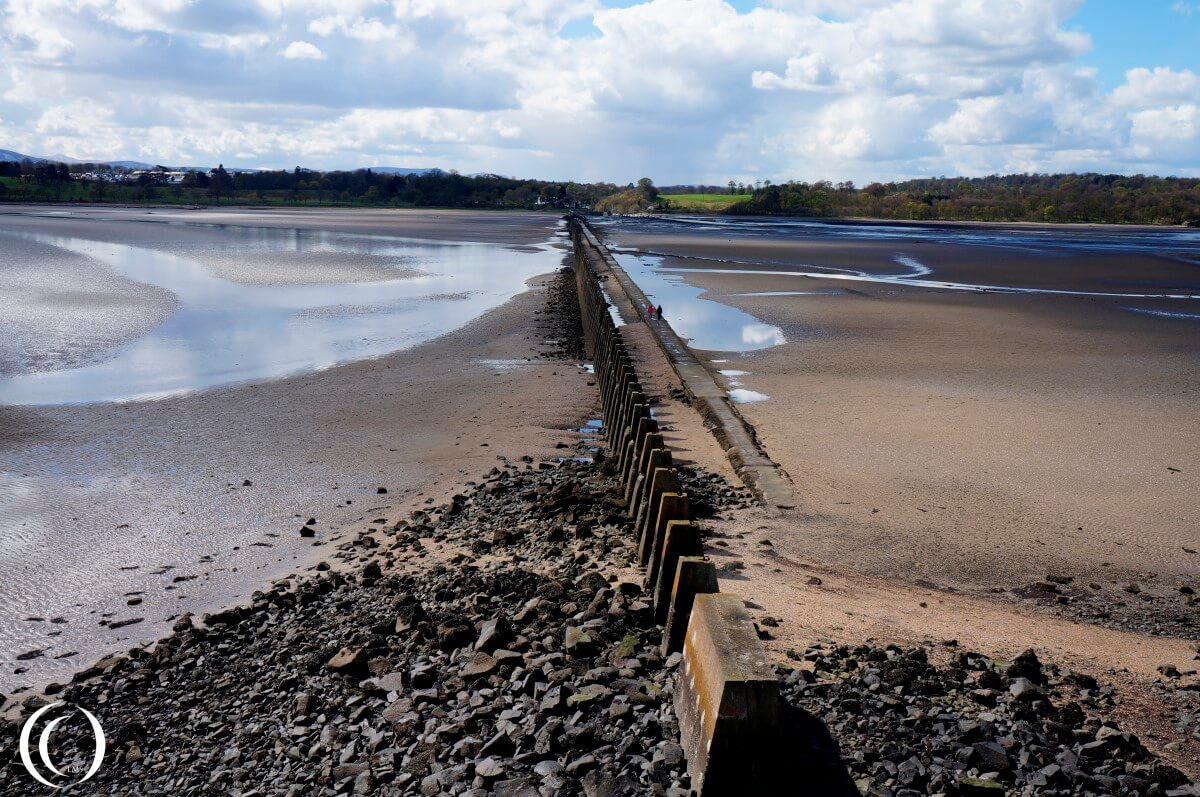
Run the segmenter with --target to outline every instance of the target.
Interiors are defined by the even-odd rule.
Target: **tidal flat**
[[[665,310],[668,322],[725,375],[734,401],[751,390],[760,400],[740,405],[768,452],[792,477],[801,496],[802,527],[788,537],[808,557],[874,575],[979,591],[1035,589],[1049,574],[1072,580],[1059,591],[1126,604],[1149,616],[1163,611],[1154,601],[1185,602],[1200,567],[1195,521],[1200,509],[1200,231],[1150,228],[862,224],[788,220],[690,217],[685,219],[610,219],[598,224],[624,266]]]
[[[312,563],[333,538],[371,520],[375,510],[421,501],[506,457],[553,454],[555,439],[541,431],[576,425],[587,373],[539,359],[540,343],[529,339],[530,320],[541,310],[546,276],[560,267],[563,252],[557,216],[522,213],[279,211],[6,206],[0,218],[0,525],[0,689],[38,683],[91,663],[99,654],[162,636],[176,616],[243,600],[269,579]],[[301,538],[298,531],[311,518],[316,539]]]

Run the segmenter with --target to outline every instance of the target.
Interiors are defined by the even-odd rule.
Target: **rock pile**
[[[546,290],[546,309],[538,315],[542,317],[536,327],[554,347],[549,353],[563,359],[581,360],[585,358],[583,332],[580,309],[576,290],[576,276],[573,268],[568,265],[560,269],[549,283]]]
[[[959,651],[945,668],[930,665],[925,650],[889,647],[818,645],[790,656],[804,663],[799,669],[780,668],[786,701],[822,720],[837,741],[854,780],[863,794],[908,797],[929,794],[960,795],[1126,795],[1131,797],[1200,795],[1200,784],[1191,783],[1182,772],[1157,760],[1137,739],[1101,717],[1113,703],[1113,692],[1090,677],[1042,664],[1031,650],[1006,663]]]
[[[1050,573],[1044,579],[1013,590],[1012,594],[1046,611],[1080,621],[1122,630],[1156,636],[1169,636],[1194,639],[1200,637],[1200,602],[1194,585],[1162,583],[1156,574],[1146,572],[1139,581],[1108,581],[1103,583]]]
[[[358,539],[350,550],[369,559],[348,573],[332,567],[257,594],[251,605],[208,616],[200,628],[184,617],[175,634],[149,649],[102,661],[57,695],[98,714],[110,740],[109,755],[99,775],[64,794],[213,795],[455,794],[546,795],[686,794],[688,782],[669,696],[678,655],[665,661],[659,652],[661,636],[636,583],[620,581],[612,563],[631,559],[630,543],[616,523],[612,481],[591,467],[566,462],[554,467],[496,469],[486,480],[442,507],[391,525],[388,533]],[[0,771],[0,794],[28,793],[29,777],[17,762]],[[29,697],[24,708],[33,711],[42,699]],[[409,569],[390,567],[397,553]],[[87,730],[62,726],[59,736]]]

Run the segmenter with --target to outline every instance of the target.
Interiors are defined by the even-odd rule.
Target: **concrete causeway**
[[[796,506],[795,487],[785,472],[763,451],[751,425],[746,422],[711,373],[691,351],[666,320],[647,318],[644,312],[638,312],[642,322],[648,326],[697,411],[701,414],[743,481],[767,508],[776,510],[791,509]],[[617,262],[610,252],[584,220],[580,219],[580,228],[585,238],[631,302],[640,311],[649,305],[648,298]]]

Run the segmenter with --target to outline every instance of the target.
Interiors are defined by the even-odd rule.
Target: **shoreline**
[[[149,203],[109,203],[41,200],[34,202],[22,200],[0,199],[0,215],[9,207],[65,207],[83,209],[112,209],[183,210],[195,211],[216,210],[276,211],[285,210],[316,210],[371,212],[445,212],[480,213],[545,214],[561,217],[569,209],[548,207],[544,209],[533,207],[497,207],[437,206],[433,205],[411,206],[339,204],[263,204],[241,203],[200,204],[159,202]]]

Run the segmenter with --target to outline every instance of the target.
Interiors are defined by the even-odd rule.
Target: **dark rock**
[[[348,674],[365,674],[368,657],[368,652],[364,647],[358,646],[341,648],[327,663],[327,667],[336,672]]]
[[[499,617],[484,621],[480,626],[479,633],[474,646],[476,650],[486,653],[491,653],[508,643],[512,638],[512,631],[511,626],[505,618]]]
[[[496,659],[486,653],[480,652],[475,654],[463,669],[461,673],[464,678],[476,678],[489,675],[497,671],[499,664]]]

